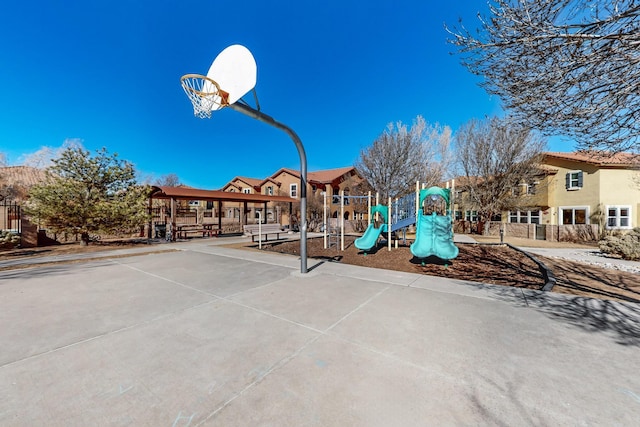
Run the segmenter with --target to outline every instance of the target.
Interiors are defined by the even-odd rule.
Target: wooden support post
[[[264,203],[262,216],[265,224],[268,223],[267,205],[267,204],[266,200]]]
[[[289,230],[292,231],[293,231],[292,227],[293,225],[292,221],[293,213],[293,206],[291,201],[289,204]]]
[[[326,187],[323,193],[323,239],[324,249],[327,249],[327,230],[328,226],[327,221],[327,196]]]
[[[241,225],[246,225],[248,224],[247,217],[247,212],[248,206],[247,202],[242,202],[241,217]]]
[[[176,200],[175,198],[171,198],[171,235],[170,240],[175,242],[176,238],[176,225],[177,225],[176,221],[177,209],[176,204]]]
[[[344,251],[344,190],[340,190],[340,210],[341,220],[340,218],[341,224],[341,251]]]
[[[150,195],[148,208],[149,210],[149,218],[148,229],[147,238],[149,238],[156,237],[152,235],[153,231],[153,203],[153,199]]]

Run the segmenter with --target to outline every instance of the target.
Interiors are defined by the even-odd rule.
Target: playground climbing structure
[[[450,260],[457,257],[459,251],[453,242],[453,237],[452,222],[449,209],[450,203],[450,190],[437,187],[419,190],[419,200],[416,221],[416,238],[410,248],[412,254],[419,259],[423,259],[434,256],[444,260]]]

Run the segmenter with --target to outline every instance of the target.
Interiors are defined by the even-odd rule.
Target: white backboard
[[[257,80],[257,68],[255,60],[252,54],[245,46],[235,44],[225,48],[214,60],[207,74],[208,77],[216,82],[222,90],[229,94],[228,103],[233,104],[254,88]]]

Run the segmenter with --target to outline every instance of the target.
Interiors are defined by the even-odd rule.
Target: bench
[[[217,236],[221,233],[221,229],[217,228],[213,228],[213,224],[190,224],[186,225],[180,225],[176,227],[176,238],[181,239],[186,239],[190,235],[202,235],[202,237],[207,237]]]
[[[282,230],[282,226],[277,223],[273,224],[262,224],[261,226],[258,224],[244,225],[243,227],[245,236],[252,236],[252,242],[255,242],[255,237],[260,235],[265,236],[265,240],[268,240],[268,235],[276,235],[276,239],[279,239],[279,235],[287,232]],[[259,232],[261,227],[261,233]]]

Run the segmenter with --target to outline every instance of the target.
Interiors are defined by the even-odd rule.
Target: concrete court
[[[455,281],[440,278],[308,260],[313,271],[302,277],[296,257],[221,248],[208,240],[171,245],[181,251],[0,272],[0,426],[285,426],[572,425],[637,425],[640,417],[640,306]]]

